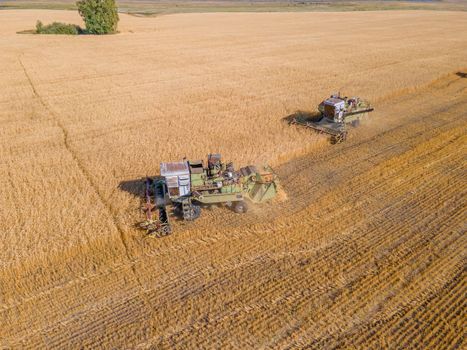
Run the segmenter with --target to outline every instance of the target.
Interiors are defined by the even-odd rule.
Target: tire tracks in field
[[[443,74],[432,80],[427,82],[416,85],[406,87],[393,90],[393,91],[379,97],[374,100],[375,103],[379,104],[398,98],[408,97],[417,93],[424,92],[429,92],[433,89],[437,90],[441,90],[446,88],[462,79],[462,77],[456,76],[456,72],[462,71],[466,70],[464,68],[460,68],[447,73]]]
[[[375,235],[375,237],[383,237],[381,236]],[[406,244],[404,242],[400,242],[400,244]],[[200,322],[202,323],[203,321],[201,318]],[[383,256],[382,258],[384,259],[386,257]],[[290,284],[289,287],[291,287]],[[420,225],[422,225],[421,223]]]
[[[453,272],[455,273],[435,291],[431,291],[425,299],[421,301],[412,308],[408,308],[395,313],[386,319],[375,320],[359,325],[357,329],[353,329],[343,333],[335,339],[330,335],[323,339],[321,339],[314,344],[310,343],[302,347],[305,349],[309,349],[327,346],[337,349],[346,347],[346,342],[351,337],[353,337],[364,329],[372,330],[370,332],[361,332],[361,337],[366,335],[369,337],[365,339],[357,339],[357,346],[362,346],[366,344],[370,349],[372,344],[368,344],[368,343],[375,340],[374,338],[380,335],[380,331],[385,328],[393,322],[397,324],[397,322],[407,322],[410,314],[424,310],[434,301],[443,297],[441,291],[452,290],[459,286],[465,274],[465,269],[461,268]],[[325,343],[328,341],[330,342],[334,341],[334,344]],[[401,327],[401,329],[405,329],[407,327]],[[445,297],[448,298],[452,296],[450,295]]]
[[[70,153],[72,154],[73,158],[77,163],[81,164],[80,169],[86,177],[97,194],[101,200],[108,210],[119,232],[123,235],[122,239],[126,239],[126,235],[122,232],[124,232],[118,224],[116,217],[112,215],[111,207],[107,203],[104,198],[99,192],[97,188],[97,185],[93,183],[91,175],[81,163],[79,159],[72,149],[69,144],[68,135],[66,130],[61,123],[59,118],[51,109],[47,104],[41,97],[37,92],[22,62],[20,61],[23,68],[33,90],[35,95],[39,100],[42,105],[51,113],[55,121],[62,130],[64,137],[65,141],[65,145]],[[130,254],[129,247],[125,247],[127,250],[127,255],[129,263],[135,274],[135,278],[137,278],[135,269],[135,265],[137,262],[143,260],[136,257],[132,259]],[[143,298],[147,297],[150,298],[151,296],[151,290],[145,290],[143,287],[143,292],[141,296]],[[128,305],[125,306],[122,302],[122,308],[131,309],[133,306],[128,307]],[[414,137],[419,138],[422,132],[418,132]],[[406,136],[402,142],[406,141],[411,138]],[[117,325],[121,321],[118,317]],[[447,127],[454,125],[455,124],[448,124]],[[341,149],[341,151],[349,151],[345,149]],[[312,162],[311,164],[307,164],[307,167],[311,166]],[[384,149],[379,151],[384,153]],[[139,319],[136,315],[134,319]],[[108,316],[109,320],[113,317]],[[151,302],[148,302],[148,305],[151,305]],[[220,240],[224,237],[220,236]],[[177,280],[173,282],[176,284]],[[142,287],[141,282],[140,285]]]
[[[135,266],[136,258],[132,256],[128,241],[128,238],[112,211],[110,204],[105,199],[95,182],[94,182],[90,173],[79,158],[77,154],[70,145],[70,139],[68,131],[52,108],[42,97],[38,92],[34,83],[21,57],[18,57],[19,62],[27,79],[35,98],[36,98],[46,111],[48,111],[52,117],[55,124],[61,131],[65,148],[72,158],[81,173],[85,178],[89,185],[93,190],[108,213],[111,220],[118,232],[120,239],[125,251],[125,256],[130,263],[131,269],[137,283],[143,291],[142,295],[146,302],[151,306],[150,302],[146,297],[146,291],[140,279]],[[91,248],[92,246],[88,236],[86,236],[86,241]]]
[[[319,151],[314,154],[309,152],[278,166],[275,170],[281,180],[282,187],[290,198],[295,199],[293,204],[289,201],[282,204],[280,209],[270,206],[260,215],[251,215],[247,218],[241,218],[233,216],[228,221],[231,226],[246,225],[251,224],[259,220],[273,219],[277,215],[289,215],[297,211],[297,203],[299,208],[306,206],[310,201],[310,195],[315,199],[324,194],[320,189],[327,188],[326,184],[330,181],[338,181],[345,178],[347,172],[354,172],[361,168],[362,163],[377,163],[392,153],[397,154],[401,153],[404,149],[408,149],[421,138],[425,139],[438,132],[459,123],[459,120],[449,120],[445,118],[439,118],[440,114],[444,115],[449,111],[457,109],[465,105],[466,101],[459,96],[454,96],[450,93],[452,100],[425,112],[413,114],[403,118],[397,117],[397,123],[393,123],[380,130],[372,130],[367,125],[366,129],[371,131],[369,135],[359,133],[357,138],[350,142],[335,146],[323,155]],[[383,96],[382,100],[387,102],[380,107],[388,106],[387,100],[394,97],[397,104],[413,98],[415,94],[425,95],[445,91],[450,85],[462,83],[462,79],[457,77],[452,72],[443,75],[427,83],[415,86],[410,89],[401,89],[396,95],[390,94]],[[358,156],[345,166],[339,166],[338,171],[332,171],[328,168],[324,168],[319,164],[331,162],[341,157],[342,152],[350,152],[360,149],[366,145],[372,145],[372,148]],[[319,173],[321,180],[313,183],[314,192],[300,190],[298,192],[293,184],[306,173],[313,178]],[[387,138],[392,142],[380,143],[383,137],[394,135],[396,132],[401,138]],[[411,128],[417,130],[408,136],[404,133]],[[380,117],[374,120],[385,123],[384,119]],[[216,219],[214,215],[208,218],[214,223]],[[309,169],[319,168],[318,172]]]

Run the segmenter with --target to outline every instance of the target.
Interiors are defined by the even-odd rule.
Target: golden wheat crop
[[[77,14],[63,11],[0,11],[0,347],[11,348],[313,348],[450,347],[462,344],[465,313],[465,120],[467,108],[467,80],[464,75],[467,65],[467,13],[400,11],[344,13],[184,14],[150,18],[122,15],[119,35],[63,37],[15,34],[34,25],[36,20],[81,23]],[[157,174],[160,161],[201,158],[213,151],[238,164],[270,162],[278,173],[288,200],[266,204],[241,217],[222,208],[207,209],[196,223],[188,225],[174,221],[174,234],[163,239],[147,239],[133,225],[140,220],[140,177]],[[322,98],[337,90],[370,99],[377,108],[370,120],[352,132],[347,143],[330,147],[325,137],[286,124],[283,118],[298,110],[312,111]]]

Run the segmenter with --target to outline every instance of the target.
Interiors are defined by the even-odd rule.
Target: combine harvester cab
[[[145,183],[146,189],[146,202],[144,208],[148,219],[140,226],[149,232],[159,235],[171,234],[167,205],[172,205],[173,213],[187,221],[194,221],[200,216],[202,207],[217,204],[228,204],[236,213],[244,213],[248,210],[245,198],[255,203],[262,203],[273,198],[277,194],[278,186],[277,176],[269,166],[264,166],[259,169],[254,166],[248,166],[236,171],[231,163],[227,164],[223,163],[219,154],[209,154],[206,168],[203,161],[186,161],[161,163],[161,176],[157,178],[147,178]]]
[[[347,125],[350,124],[355,127],[359,125],[359,121],[367,116],[369,112],[375,110],[369,103],[357,97],[349,98],[334,94],[320,103],[318,107],[319,114],[318,118],[310,119],[298,117],[294,117],[290,123],[308,127],[319,133],[324,133],[330,135],[332,144],[339,143],[345,141],[347,136]]]

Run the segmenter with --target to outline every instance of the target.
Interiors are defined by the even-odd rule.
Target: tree
[[[52,24],[44,25],[39,19],[36,24],[36,34],[56,34],[75,35],[79,35],[82,31],[80,27],[76,25],[57,22],[53,22]]]
[[[43,29],[43,23],[39,20],[37,20],[36,25],[36,33],[41,33]]]
[[[117,29],[117,25],[119,18],[116,5],[114,0],[80,0],[76,3],[79,12],[85,23],[87,33],[92,34],[104,34],[115,33]]]

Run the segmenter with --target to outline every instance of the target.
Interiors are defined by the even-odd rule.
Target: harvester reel
[[[164,237],[170,235],[172,232],[170,225],[161,225],[157,230],[150,232],[147,233],[158,238]]]
[[[140,223],[139,226],[142,229],[146,230],[147,234],[147,235],[151,236],[160,237],[166,236],[172,233],[172,231],[170,225],[161,223],[159,220],[147,220],[145,221]]]
[[[341,143],[345,141],[347,137],[347,131],[345,131],[337,135],[332,135],[331,138],[331,144],[336,144]]]
[[[147,233],[157,230],[159,226],[158,221],[154,220],[147,220],[142,222],[137,225],[142,229],[143,229],[149,232]]]
[[[146,213],[151,212],[155,209],[155,205],[154,205],[151,203],[145,202],[142,206],[142,211]]]

